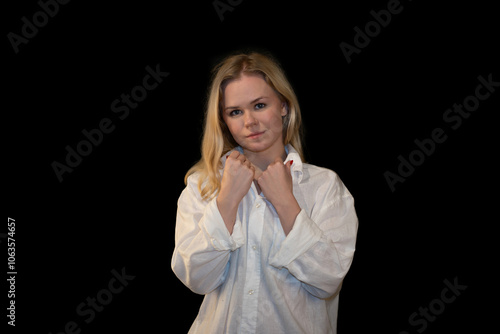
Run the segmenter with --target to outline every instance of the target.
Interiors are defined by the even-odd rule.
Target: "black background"
[[[211,1],[136,1],[124,2],[72,1],[59,7],[59,12],[15,53],[6,35],[10,32],[21,34],[22,16],[31,20],[40,7],[34,0],[3,5],[4,96],[2,100],[7,148],[4,195],[7,215],[16,220],[16,332],[59,333],[69,321],[76,321],[82,333],[159,332],[187,333],[203,298],[189,291],[173,274],[170,264],[174,243],[176,205],[187,169],[199,158],[203,111],[212,67],[226,54],[245,47],[268,50],[281,62],[297,94],[304,118],[307,162],[335,170],[354,196],[360,224],[354,263],[345,280],[340,299],[338,334],[418,332],[408,321],[410,315],[440,297],[446,279],[468,286],[466,290],[425,328],[425,333],[464,333],[468,327],[480,334],[492,325],[496,295],[494,247],[496,191],[496,136],[499,87],[455,131],[442,120],[445,111],[474,93],[480,75],[499,81],[498,21],[490,1],[459,2],[401,1],[402,11],[348,63],[339,46],[340,42],[353,43],[355,25],[362,29],[373,18],[369,11],[386,9],[388,1],[301,2],[244,0],[220,19]],[[392,193],[383,175],[387,171],[397,173],[399,155],[406,157],[415,149],[414,139],[427,139],[435,128],[443,128],[448,138]],[[112,119],[115,129],[59,183],[51,165],[55,161],[64,163],[67,144],[73,148],[84,138],[82,130],[96,128],[102,118]],[[157,67],[171,74],[121,121],[110,109],[111,102],[141,83],[147,67]],[[113,270],[122,271],[136,277],[88,324],[75,312],[78,305],[108,286]],[[2,308],[6,314],[8,288],[3,279]],[[6,252],[6,242],[2,239],[2,253]]]

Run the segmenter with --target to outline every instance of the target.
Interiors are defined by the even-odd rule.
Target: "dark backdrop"
[[[282,64],[298,96],[304,119],[307,162],[335,170],[354,196],[359,220],[357,251],[341,292],[338,333],[462,333],[471,325],[478,334],[491,324],[496,291],[493,251],[496,196],[496,138],[499,86],[498,20],[489,1],[448,2],[416,1],[377,1],[305,2],[252,0],[236,1],[115,2],[75,1],[57,5],[32,0],[3,6],[4,87],[3,109],[7,152],[4,195],[7,199],[6,212],[16,222],[16,328],[5,325],[9,319],[2,315],[2,326],[16,332],[67,333],[172,332],[185,333],[196,316],[202,297],[190,292],[171,271],[177,198],[184,187],[183,175],[199,157],[203,110],[212,66],[229,52],[246,47],[270,51]],[[63,173],[61,183],[53,168],[54,161],[66,165],[67,147],[86,153],[79,162],[74,156],[72,172]],[[168,73],[146,96],[141,96],[146,67]],[[111,107],[113,101],[133,92],[141,101],[126,115],[121,101],[116,114]],[[7,238],[1,239],[4,278],[7,271]],[[472,111],[460,114],[446,110],[465,102]],[[480,76],[495,83],[477,90],[484,100],[475,98]],[[6,314],[8,286],[3,278],[2,308]],[[98,145],[80,144],[88,131]],[[431,144],[432,132],[442,130],[437,143]],[[385,177],[388,171],[395,183],[392,190]],[[109,133],[96,134],[101,121]],[[99,300],[92,312],[90,303],[97,296]],[[126,275],[122,283],[112,277]],[[7,233],[6,223],[0,231]]]

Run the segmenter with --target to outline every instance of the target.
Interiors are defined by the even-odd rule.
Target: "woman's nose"
[[[246,112],[245,115],[245,126],[249,126],[254,125],[257,123],[257,120],[252,113],[253,112]]]

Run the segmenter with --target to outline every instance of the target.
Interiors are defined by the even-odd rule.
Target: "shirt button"
[[[261,203],[257,203],[255,207],[258,208],[261,206]]]
[[[257,248],[254,244],[252,247],[253,250],[256,250]]]
[[[248,293],[250,295],[252,295],[254,292],[254,290],[249,290]]]

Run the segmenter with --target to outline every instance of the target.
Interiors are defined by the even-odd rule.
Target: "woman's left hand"
[[[285,233],[287,235],[292,228],[296,217],[301,210],[293,194],[293,183],[291,173],[292,160],[284,164],[282,159],[278,157],[274,162],[269,165],[265,171],[258,177],[257,181],[266,199],[270,201],[276,209]]]
[[[292,160],[285,164],[284,164],[282,159],[278,157],[275,161],[268,165],[267,169],[256,179],[265,196],[273,205],[277,205],[286,200],[291,196],[293,197],[293,186],[291,173],[290,169]]]

